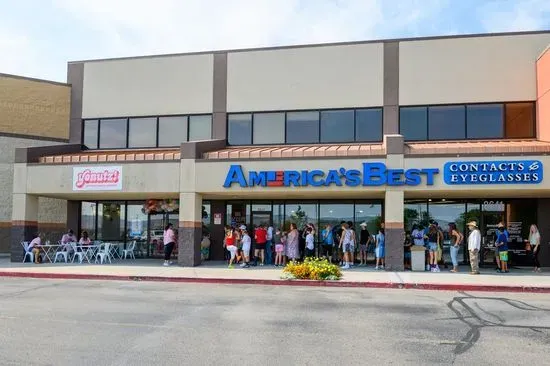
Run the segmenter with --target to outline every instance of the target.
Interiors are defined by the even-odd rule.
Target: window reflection
[[[96,225],[97,210],[97,206],[95,202],[81,202],[81,214],[80,235],[83,231],[87,231],[89,236],[92,240],[96,239],[96,233],[95,229]]]
[[[231,145],[248,145],[252,143],[252,114],[235,114],[228,116],[228,143]]]
[[[382,205],[379,203],[366,203],[364,204],[355,204],[355,226],[357,230],[361,230],[360,229],[359,225],[364,222],[368,223],[367,224],[367,228],[371,235],[373,235],[377,233],[381,226],[382,218]]]
[[[412,227],[416,224],[426,228],[432,218],[428,211],[428,205],[426,200],[420,200],[416,201],[412,200],[410,201],[405,201],[404,210],[404,225],[406,231],[412,231]]]
[[[114,148],[126,148],[127,132],[127,119],[109,119],[107,120],[101,120],[100,131],[100,137],[99,148],[103,149]]]
[[[253,130],[253,144],[269,144],[284,143],[285,137],[285,113],[255,113],[253,120],[254,127]]]
[[[171,147],[180,146],[182,143],[187,141],[187,117],[183,116],[172,116],[168,117],[159,117],[159,134],[158,138],[159,142],[159,147]]]
[[[428,136],[430,140],[448,140],[465,139],[465,110],[464,106],[434,106],[428,108]]]
[[[286,140],[288,144],[307,143],[319,143],[319,112],[315,111],[311,112],[291,112],[287,113],[286,130]]]
[[[319,209],[320,212],[319,223],[320,230],[325,229],[324,228],[328,223],[333,227],[338,226],[342,221],[349,222],[354,220],[354,204],[352,203],[347,204],[325,203],[321,203]]]
[[[204,115],[200,116],[189,116],[189,141],[194,141],[207,140],[211,139],[212,132],[212,117],[209,115]]]
[[[104,240],[125,241],[125,219],[126,215],[125,210],[126,207],[124,203],[118,202],[102,202],[98,204],[98,225],[97,240]]]
[[[528,102],[530,103],[507,103],[505,109],[505,129],[507,138],[531,138],[535,137],[535,112],[534,103]]]
[[[467,106],[467,134],[468,138],[474,138],[478,139],[489,138],[498,138],[504,136],[503,129],[504,128],[503,121],[503,105],[499,104],[486,104],[484,105],[471,105]]]
[[[428,139],[427,133],[428,129],[427,120],[427,107],[402,107],[400,110],[400,134],[403,135],[405,140],[410,141],[422,141]]]
[[[354,110],[335,110],[333,111],[321,111],[320,119],[321,142],[348,142],[354,140]]]
[[[157,126],[156,124],[157,122],[156,118],[131,118],[129,122],[128,148],[134,148],[149,147],[156,146]]]
[[[287,203],[285,208],[286,214],[284,226],[287,231],[290,227],[290,223],[293,223],[297,225],[298,230],[302,230],[307,223],[314,223],[317,227],[317,203]]]
[[[98,124],[98,120],[88,120],[84,121],[83,144],[90,149],[97,149],[98,145],[98,135],[99,131]]]
[[[382,131],[383,129],[382,124],[383,120],[382,115],[382,109],[378,108],[374,108],[372,109],[364,109],[356,110],[355,117],[356,130],[355,131],[355,140],[361,142],[377,142],[382,141]]]

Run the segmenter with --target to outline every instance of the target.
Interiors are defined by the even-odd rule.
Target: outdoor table
[[[101,246],[103,244],[92,244],[90,245],[82,245],[76,246],[84,253],[84,257],[88,263],[92,263],[90,259],[94,256]]]
[[[52,264],[53,260],[50,255],[53,253],[54,257],[58,249],[64,245],[58,244],[42,244],[44,245],[40,245],[40,248],[44,254],[45,258],[43,258]]]

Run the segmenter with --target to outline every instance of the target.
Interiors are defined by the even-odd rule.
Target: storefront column
[[[404,240],[404,225],[403,221],[404,213],[404,191],[387,190],[385,194],[385,232],[386,250],[385,254],[386,270],[393,271],[404,271],[404,248],[403,244]]]
[[[11,258],[11,262],[22,262],[24,255],[24,250],[20,243],[23,241],[32,241],[38,230],[38,196],[19,193],[14,193],[12,199],[13,204],[12,209],[11,238],[11,246],[10,244]]]
[[[201,256],[202,224],[202,195],[194,193],[180,193],[180,200],[179,205],[180,209],[179,220],[178,251],[178,263],[184,266],[197,266],[201,264]]]

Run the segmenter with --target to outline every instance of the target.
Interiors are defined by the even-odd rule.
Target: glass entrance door
[[[160,258],[164,257],[164,242],[163,244],[164,228],[168,223],[172,223],[174,227],[177,236],[177,231],[179,215],[176,213],[156,213],[149,215],[147,240],[148,244],[147,253],[147,257]],[[174,250],[174,255],[177,255],[177,245]]]

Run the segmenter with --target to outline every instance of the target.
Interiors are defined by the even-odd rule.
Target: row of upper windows
[[[383,119],[382,108],[273,112],[228,114],[227,121],[228,132],[227,138],[229,145],[342,143],[351,142],[381,142],[383,134]],[[399,131],[407,141],[535,138],[535,105],[532,101],[519,103],[506,103],[401,107],[399,115]],[[83,125],[83,144],[92,149],[141,148],[160,147],[178,147],[182,142],[212,139],[212,115],[195,115],[193,116],[174,116],[84,120]]]
[[[212,115],[195,115],[193,116],[177,116],[129,118],[84,120],[83,125],[83,134],[82,143],[91,149],[149,148],[154,147],[176,147],[186,141],[209,140],[212,136]]]

